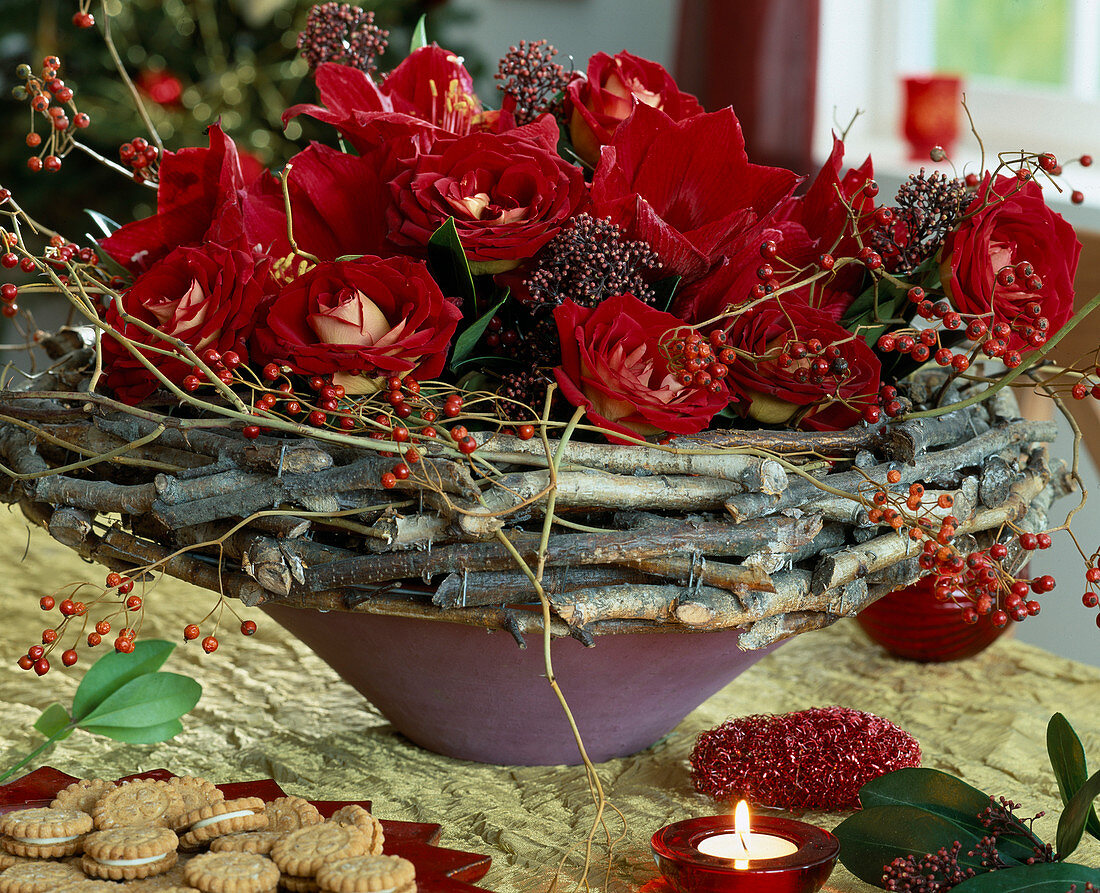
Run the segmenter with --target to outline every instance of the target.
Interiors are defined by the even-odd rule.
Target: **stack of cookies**
[[[347,805],[326,821],[312,804],[299,797],[285,797],[269,802],[252,797],[229,800],[210,782],[195,777],[175,777],[167,781],[141,780],[118,783],[96,779],[78,781],[58,793],[50,807],[18,810],[0,816],[0,893],[82,893],[126,889],[170,893],[273,893],[277,890],[340,893],[416,893],[414,865],[406,859],[382,854],[384,837],[381,824],[365,808]]]

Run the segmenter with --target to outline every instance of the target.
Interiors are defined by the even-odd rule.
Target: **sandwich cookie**
[[[96,829],[101,830],[129,826],[151,826],[169,827],[169,816],[180,813],[181,799],[176,789],[163,781],[140,780],[122,783],[105,793],[94,806],[93,815]]]
[[[275,893],[280,877],[279,870],[273,862],[264,855],[244,853],[219,852],[202,854],[189,861],[185,869],[185,877],[188,884],[205,893]]]
[[[0,843],[7,852],[14,855],[35,858],[57,858],[72,855],[80,851],[83,838],[91,829],[91,815],[75,809],[32,808],[10,812],[0,817]]]
[[[270,855],[284,876],[281,883],[289,889],[301,889],[295,882],[305,879],[311,882],[322,865],[327,861],[363,855],[367,854],[371,841],[360,829],[352,825],[326,822],[290,832],[273,846]]]
[[[384,834],[382,825],[369,811],[360,806],[352,804],[338,810],[330,817],[329,821],[339,824],[355,826],[365,833],[370,840],[370,845],[367,852],[371,855],[378,855],[383,852]]]
[[[208,841],[221,836],[245,831],[266,830],[268,823],[264,800],[254,797],[246,797],[209,804],[180,818],[180,827],[184,829],[180,842],[185,849],[196,849]]]
[[[152,826],[125,826],[92,833],[86,838],[82,863],[83,870],[89,876],[113,880],[128,880],[148,877],[165,873],[176,864],[178,839],[175,833],[167,828]]]
[[[178,814],[169,816],[169,822],[176,821],[172,828],[179,828],[178,822],[185,815],[217,802],[222,802],[225,798],[224,793],[211,782],[203,778],[191,776],[179,776],[168,779],[168,785],[176,790],[181,799],[181,808]]]
[[[287,832],[267,830],[229,834],[210,840],[210,852],[240,852],[267,855],[276,842],[285,836]]]
[[[324,818],[312,804],[303,798],[294,796],[289,796],[276,799],[266,804],[266,813],[268,817],[268,830],[288,832],[323,822]]]
[[[80,869],[65,863],[41,861],[19,863],[0,873],[0,893],[51,893],[64,883],[83,878]]]
[[[52,808],[75,809],[92,815],[96,804],[100,798],[110,790],[117,786],[116,782],[103,779],[81,779],[69,785],[58,792],[50,805]]]
[[[416,889],[414,863],[400,857],[373,855],[327,862],[319,869],[316,879],[319,890],[325,893],[413,893]]]

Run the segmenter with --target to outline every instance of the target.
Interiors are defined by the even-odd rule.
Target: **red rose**
[[[1081,247],[1073,228],[1045,203],[1041,187],[1033,181],[1022,183],[1014,177],[999,176],[994,183],[987,174],[957,228],[948,235],[943,246],[941,272],[944,288],[962,314],[1012,326],[1007,348],[1018,351],[1031,350],[1039,345],[1025,339],[1024,326],[1034,326],[1035,318],[1027,313],[1028,304],[1037,303],[1048,324],[1044,335],[1054,335],[1072,317],[1074,297],[1073,283]],[[1005,268],[1012,272],[1011,281],[998,281],[999,273],[1006,280]],[[1033,274],[1028,276],[1024,264],[1032,265]]]
[[[315,143],[293,157],[288,164],[288,183],[295,242],[300,250],[323,260],[332,260],[347,255],[378,254],[386,249],[385,209],[391,198],[381,179],[375,159],[344,153],[323,145]],[[250,207],[251,232],[257,245],[276,260],[273,273],[282,281],[298,275],[301,258],[294,259],[287,235],[287,221],[284,199],[280,193],[276,200],[256,201]]]
[[[257,348],[267,358],[288,364],[297,372],[311,375],[337,373],[386,375],[410,373],[416,379],[432,379],[442,371],[450,342],[462,314],[456,305],[445,298],[423,263],[403,257],[382,258],[366,256],[353,261],[320,263],[285,286],[270,307],[266,323],[256,333]]]
[[[401,248],[423,249],[434,232],[452,216],[470,262],[484,265],[481,272],[497,272],[517,266],[522,260],[532,257],[579,208],[586,192],[582,172],[556,154],[558,128],[548,114],[530,125],[502,133],[476,133],[461,138],[442,134],[427,151],[409,159],[404,169],[390,181],[393,203],[389,211],[390,241]]]
[[[121,297],[122,306],[128,315],[182,341],[198,352],[211,348],[223,353],[234,350],[243,362],[248,360],[246,342],[253,329],[268,279],[266,261],[259,264],[247,253],[210,243],[199,248],[179,247],[139,277]],[[105,332],[102,340],[107,384],[123,402],[136,403],[151,395],[161,384],[117,339]],[[107,325],[136,344],[171,349],[169,343],[123,319],[115,302],[110,302],[105,317]],[[170,380],[178,382],[192,369],[188,363],[145,350],[144,355]]]
[[[722,261],[732,247],[757,238],[774,207],[791,193],[799,178],[788,170],[749,164],[740,127],[732,109],[697,115],[678,122],[644,104],[637,104],[633,115],[618,128],[610,144],[603,149],[592,183],[593,216],[609,218],[623,229],[626,238],[647,241],[659,255],[664,272],[681,276],[691,282]]]
[[[149,269],[175,248],[183,245],[198,246],[206,240],[248,251],[256,246],[251,234],[252,208],[267,195],[272,200],[281,195],[280,187],[267,171],[247,160],[243,163],[234,142],[215,124],[208,129],[210,144],[208,148],[186,148],[176,152],[165,152],[161,161],[157,194],[157,213],[148,218],[125,225],[100,243],[109,256],[132,272],[139,273]]]
[[[727,405],[728,395],[723,387],[715,393],[707,389],[681,383],[669,367],[660,343],[668,331],[682,326],[682,322],[671,314],[654,309],[630,294],[612,297],[591,308],[584,308],[569,300],[555,308],[554,315],[561,343],[562,364],[553,371],[563,394],[573,406],[585,406],[592,423],[627,436],[643,437],[664,432],[679,434],[695,433],[706,427],[712,417]],[[628,442],[608,434],[610,442]]]
[[[879,360],[863,339],[852,334],[821,312],[798,301],[771,300],[734,314],[726,330],[730,347],[751,356],[738,356],[728,364],[727,384],[742,415],[767,424],[781,424],[789,421],[804,407],[807,411],[798,418],[800,426],[817,430],[840,430],[858,423],[867,407],[877,405],[881,368]],[[832,359],[822,352],[836,346],[840,356]],[[806,349],[815,338],[822,348],[816,353]]]
[[[589,59],[586,77],[574,79],[566,88],[566,111],[568,115],[571,141],[579,157],[594,166],[600,158],[600,147],[609,143],[615,130],[632,112],[636,104],[641,103],[665,112],[672,120],[679,120],[704,112],[694,95],[680,91],[672,77],[661,65],[624,51],[612,56],[599,52]]]

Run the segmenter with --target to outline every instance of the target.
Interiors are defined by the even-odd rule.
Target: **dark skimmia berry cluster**
[[[374,25],[374,13],[346,3],[327,2],[313,6],[307,19],[305,30],[298,35],[297,47],[313,71],[322,63],[337,62],[371,73],[377,69],[376,59],[383,54],[388,44],[389,32]]]
[[[518,125],[530,123],[542,114],[549,113],[561,118],[563,93],[572,76],[562,65],[552,60],[559,51],[543,39],[534,42],[521,41],[518,47],[512,46],[500,62],[495,78],[503,82],[497,88],[514,102],[513,114]]]
[[[651,274],[661,268],[657,254],[646,242],[623,239],[620,227],[608,220],[581,213],[571,220],[539,253],[533,273],[524,283],[535,302],[555,306],[568,297],[581,306],[592,307],[609,297],[624,294],[632,294],[645,303],[654,304],[656,293],[647,280],[647,272]]]
[[[911,175],[898,191],[895,208],[879,208],[875,214],[876,227],[872,237],[872,246],[890,272],[909,272],[937,252],[969,199],[966,183],[962,179],[950,178],[937,171],[926,177],[923,167],[918,174]]]

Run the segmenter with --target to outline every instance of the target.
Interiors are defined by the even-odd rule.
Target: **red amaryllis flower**
[[[557,126],[548,114],[532,124],[503,133],[475,133],[464,137],[440,136],[430,149],[409,160],[405,168],[390,181],[393,202],[389,210],[390,241],[405,249],[422,249],[439,226],[452,217],[471,262],[484,265],[482,271],[497,272],[517,266],[522,260],[532,257],[580,207],[585,195],[583,174],[556,154]]]
[[[586,407],[592,423],[627,436],[643,437],[660,433],[690,434],[702,430],[729,401],[725,388],[707,389],[692,384],[683,385],[669,366],[661,345],[666,333],[683,325],[675,316],[648,306],[630,294],[612,297],[592,308],[583,308],[569,299],[554,309],[554,316],[561,342],[562,364],[554,370],[561,392],[571,404]],[[609,434],[610,442],[629,442]]]
[[[729,365],[726,382],[741,414],[767,424],[783,424],[799,414],[799,425],[817,430],[837,430],[850,427],[861,419],[866,408],[876,405],[882,365],[863,339],[850,333],[821,312],[798,301],[769,300],[735,314],[725,329],[730,346],[740,353]],[[825,351],[834,346],[839,350],[839,357],[830,357]]]
[[[659,110],[638,103],[632,116],[619,127],[609,145],[604,147],[591,187],[594,216],[611,218],[628,238],[645,240],[658,252],[664,269],[692,281],[722,261],[727,252],[760,229],[779,201],[790,195],[799,178],[791,171],[748,163],[740,126],[732,109],[697,115],[678,122]]]
[[[609,143],[616,129],[632,112],[638,102],[665,112],[673,120],[681,120],[705,111],[693,95],[680,91],[672,77],[661,65],[623,51],[612,57],[605,53],[597,53],[589,59],[586,77],[574,79],[566,88],[566,112],[569,117],[570,138],[577,155],[593,166],[600,157],[600,147]]]
[[[256,332],[257,351],[304,374],[345,374],[341,381],[351,391],[355,386],[346,375],[410,374],[417,379],[433,378],[443,370],[449,345],[461,316],[460,308],[445,298],[423,263],[404,257],[383,258],[367,256],[353,261],[320,263],[285,286],[270,307],[266,322]]]
[[[414,51],[377,86],[368,74],[356,68],[334,63],[324,63],[317,68],[315,79],[323,105],[300,104],[287,109],[283,116],[284,124],[297,115],[306,114],[337,127],[361,153],[379,144],[382,136],[377,127],[379,118],[404,127],[413,135],[437,130],[463,135],[481,127],[495,116],[484,118],[480,101],[474,93],[472,78],[457,55],[433,44]]]
[[[999,176],[994,182],[987,174],[957,228],[948,235],[943,246],[941,273],[944,287],[961,314],[978,316],[988,323],[1006,322],[1012,328],[1007,343],[1008,350],[1033,350],[1046,338],[1029,340],[1024,330],[1030,326],[1049,338],[1072,317],[1074,296],[1073,282],[1082,245],[1071,226],[1045,203],[1041,187],[1033,181],[1022,183],[1014,177]],[[1047,319],[1045,333],[1035,325],[1037,316]],[[1028,313],[1030,304],[1038,304],[1039,314]]]
[[[196,353],[212,348],[220,353],[235,351],[242,361],[248,362],[247,343],[264,297],[267,261],[256,262],[250,253],[209,243],[201,247],[179,247],[139,276],[121,297],[122,312],[188,344]],[[155,391],[161,382],[109,332],[102,337],[106,383],[124,403],[138,403]],[[168,342],[124,319],[116,302],[110,303],[105,316],[106,324],[135,344],[172,350]],[[143,354],[171,381],[179,382],[191,369],[190,363],[145,350]]]
[[[125,225],[99,244],[118,263],[135,273],[146,271],[179,245],[196,246],[207,240],[248,250],[254,246],[250,237],[251,210],[264,194],[278,196],[279,187],[270,174],[247,163],[243,165],[234,142],[215,124],[208,129],[210,144],[208,148],[186,148],[176,152],[165,152],[161,161],[157,197],[158,212],[149,218]]]

